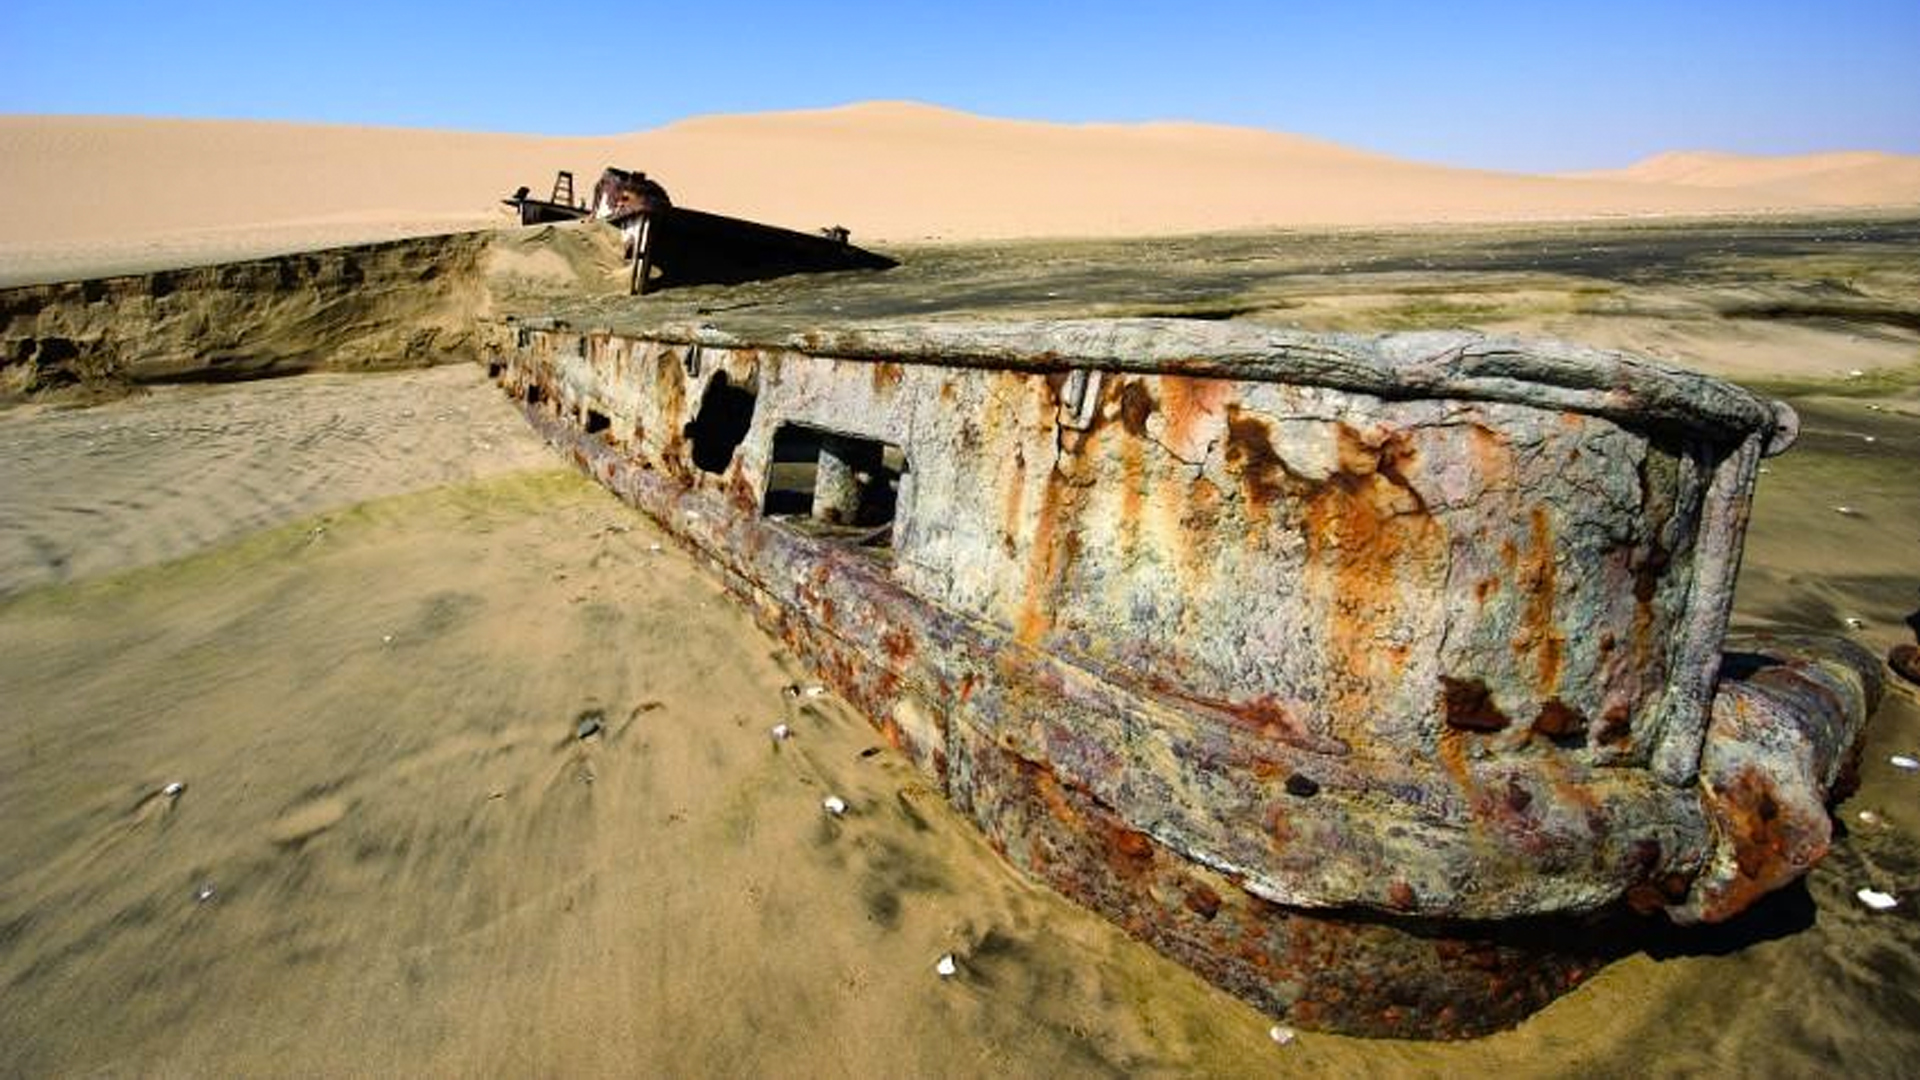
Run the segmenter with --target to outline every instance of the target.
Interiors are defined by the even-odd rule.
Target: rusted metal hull
[[[586,218],[589,212],[586,208],[547,201],[521,197],[502,200],[503,204],[516,208],[519,224],[525,226],[576,221]]]
[[[888,269],[898,264],[895,260],[828,236],[810,234],[683,207],[669,206],[652,211],[608,218],[611,223],[628,231],[637,247],[642,247],[649,266],[658,271],[634,291],[698,284],[733,284],[797,274],[863,269]],[[646,228],[638,228],[643,217]]]
[[[1184,327],[1028,328],[1032,340],[947,329],[806,335],[784,342],[741,342],[707,330],[630,337],[521,326],[502,336],[494,368],[538,428],[592,474],[710,559],[757,617],[882,729],[1013,862],[1248,1000],[1301,1024],[1374,1035],[1462,1036],[1504,1027],[1581,980],[1618,945],[1614,919],[1626,904],[1717,919],[1804,870],[1822,844],[1781,852],[1745,892],[1724,887],[1722,824],[1735,804],[1700,778],[1731,585],[1756,459],[1780,425],[1768,404],[1664,374],[1622,369],[1597,377],[1556,354],[1537,364],[1432,343],[1284,342],[1265,359],[1231,356],[1245,336],[1188,341]],[[798,428],[895,448],[904,458],[885,545],[774,512],[783,434]],[[1830,707],[1793,752],[1771,755],[1767,782],[1818,808],[1878,691],[1864,682],[1828,688]],[[714,415],[723,401],[747,413],[729,430]],[[818,476],[831,474],[832,439],[818,441]]]

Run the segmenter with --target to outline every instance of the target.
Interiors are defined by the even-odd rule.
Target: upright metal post
[[[827,524],[851,526],[858,524],[859,513],[866,499],[866,488],[874,481],[882,465],[881,447],[877,442],[824,434],[819,452],[811,517]]]
[[[629,288],[629,295],[643,295],[648,292],[651,250],[650,252],[651,213],[642,213],[640,217],[640,234],[635,246],[635,251]]]

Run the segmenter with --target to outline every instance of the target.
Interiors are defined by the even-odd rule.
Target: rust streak
[[[1530,535],[1528,552],[1519,569],[1519,584],[1527,598],[1519,620],[1521,633],[1514,643],[1516,652],[1531,653],[1535,662],[1536,687],[1543,696],[1555,694],[1559,687],[1565,641],[1554,620],[1554,608],[1557,590],[1557,572],[1549,517],[1544,506],[1535,506],[1530,513]]]
[[[1064,485],[1057,471],[1049,471],[1042,486],[1042,497],[1026,554],[1026,570],[1019,613],[1015,627],[1015,639],[1028,646],[1038,643],[1053,626],[1052,594],[1063,562],[1063,546],[1059,541]]]
[[[1158,405],[1143,379],[1132,378],[1124,380],[1118,392],[1119,413],[1124,429],[1135,438],[1145,438],[1147,434],[1147,421]]]
[[[1361,433],[1344,423],[1335,428],[1338,470],[1310,489],[1302,524],[1308,552],[1308,572],[1332,617],[1325,638],[1329,698],[1335,715],[1364,716],[1395,690],[1402,671],[1380,644],[1392,629],[1414,623],[1422,616],[1410,606],[1411,598],[1420,595],[1422,580],[1436,577],[1444,557],[1445,535],[1406,476],[1417,455],[1404,431]]]
[[[1228,466],[1239,473],[1243,493],[1250,510],[1263,520],[1274,504],[1307,488],[1307,483],[1296,476],[1273,447],[1270,429],[1264,420],[1230,406],[1227,412],[1227,444],[1225,454]]]
[[[1002,481],[1003,495],[1001,519],[1003,540],[1010,556],[1017,550],[1017,539],[1022,533],[1022,517],[1027,480],[1025,454],[1021,445],[1016,443],[1013,448],[1013,452],[1008,458]]]

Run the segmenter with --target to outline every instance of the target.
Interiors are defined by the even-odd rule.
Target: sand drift
[[[1468,334],[1316,335],[1180,319],[811,322],[787,327],[730,315],[719,300],[683,324],[623,296],[620,253],[605,231],[569,228],[415,241],[0,293],[7,392],[459,360],[482,362],[550,442],[709,561],[744,604],[916,763],[1013,863],[1258,1006],[1298,1024],[1372,1035],[1456,1037],[1508,1026],[1595,972],[1656,912],[1683,923],[1723,921],[1808,871],[1832,841],[1828,804],[1846,793],[1864,727],[1881,693],[1876,659],[1838,640],[1724,638],[1758,462],[1792,443],[1793,413],[1729,384],[1620,353]],[[831,300],[834,276],[792,287]]]

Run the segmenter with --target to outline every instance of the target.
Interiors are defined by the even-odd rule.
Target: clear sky
[[[688,0],[682,3],[477,2],[0,0],[0,112],[129,114],[303,120],[557,134],[609,134],[652,127],[692,115],[826,106],[868,99],[913,99],[995,116],[1066,121],[1196,120],[1297,132],[1417,160],[1537,172],[1622,165],[1657,150],[1710,148],[1761,154],[1868,148],[1920,154],[1920,0],[1698,0],[1506,3],[1454,0],[1414,3],[1157,2],[1050,0],[926,3],[915,0]]]

